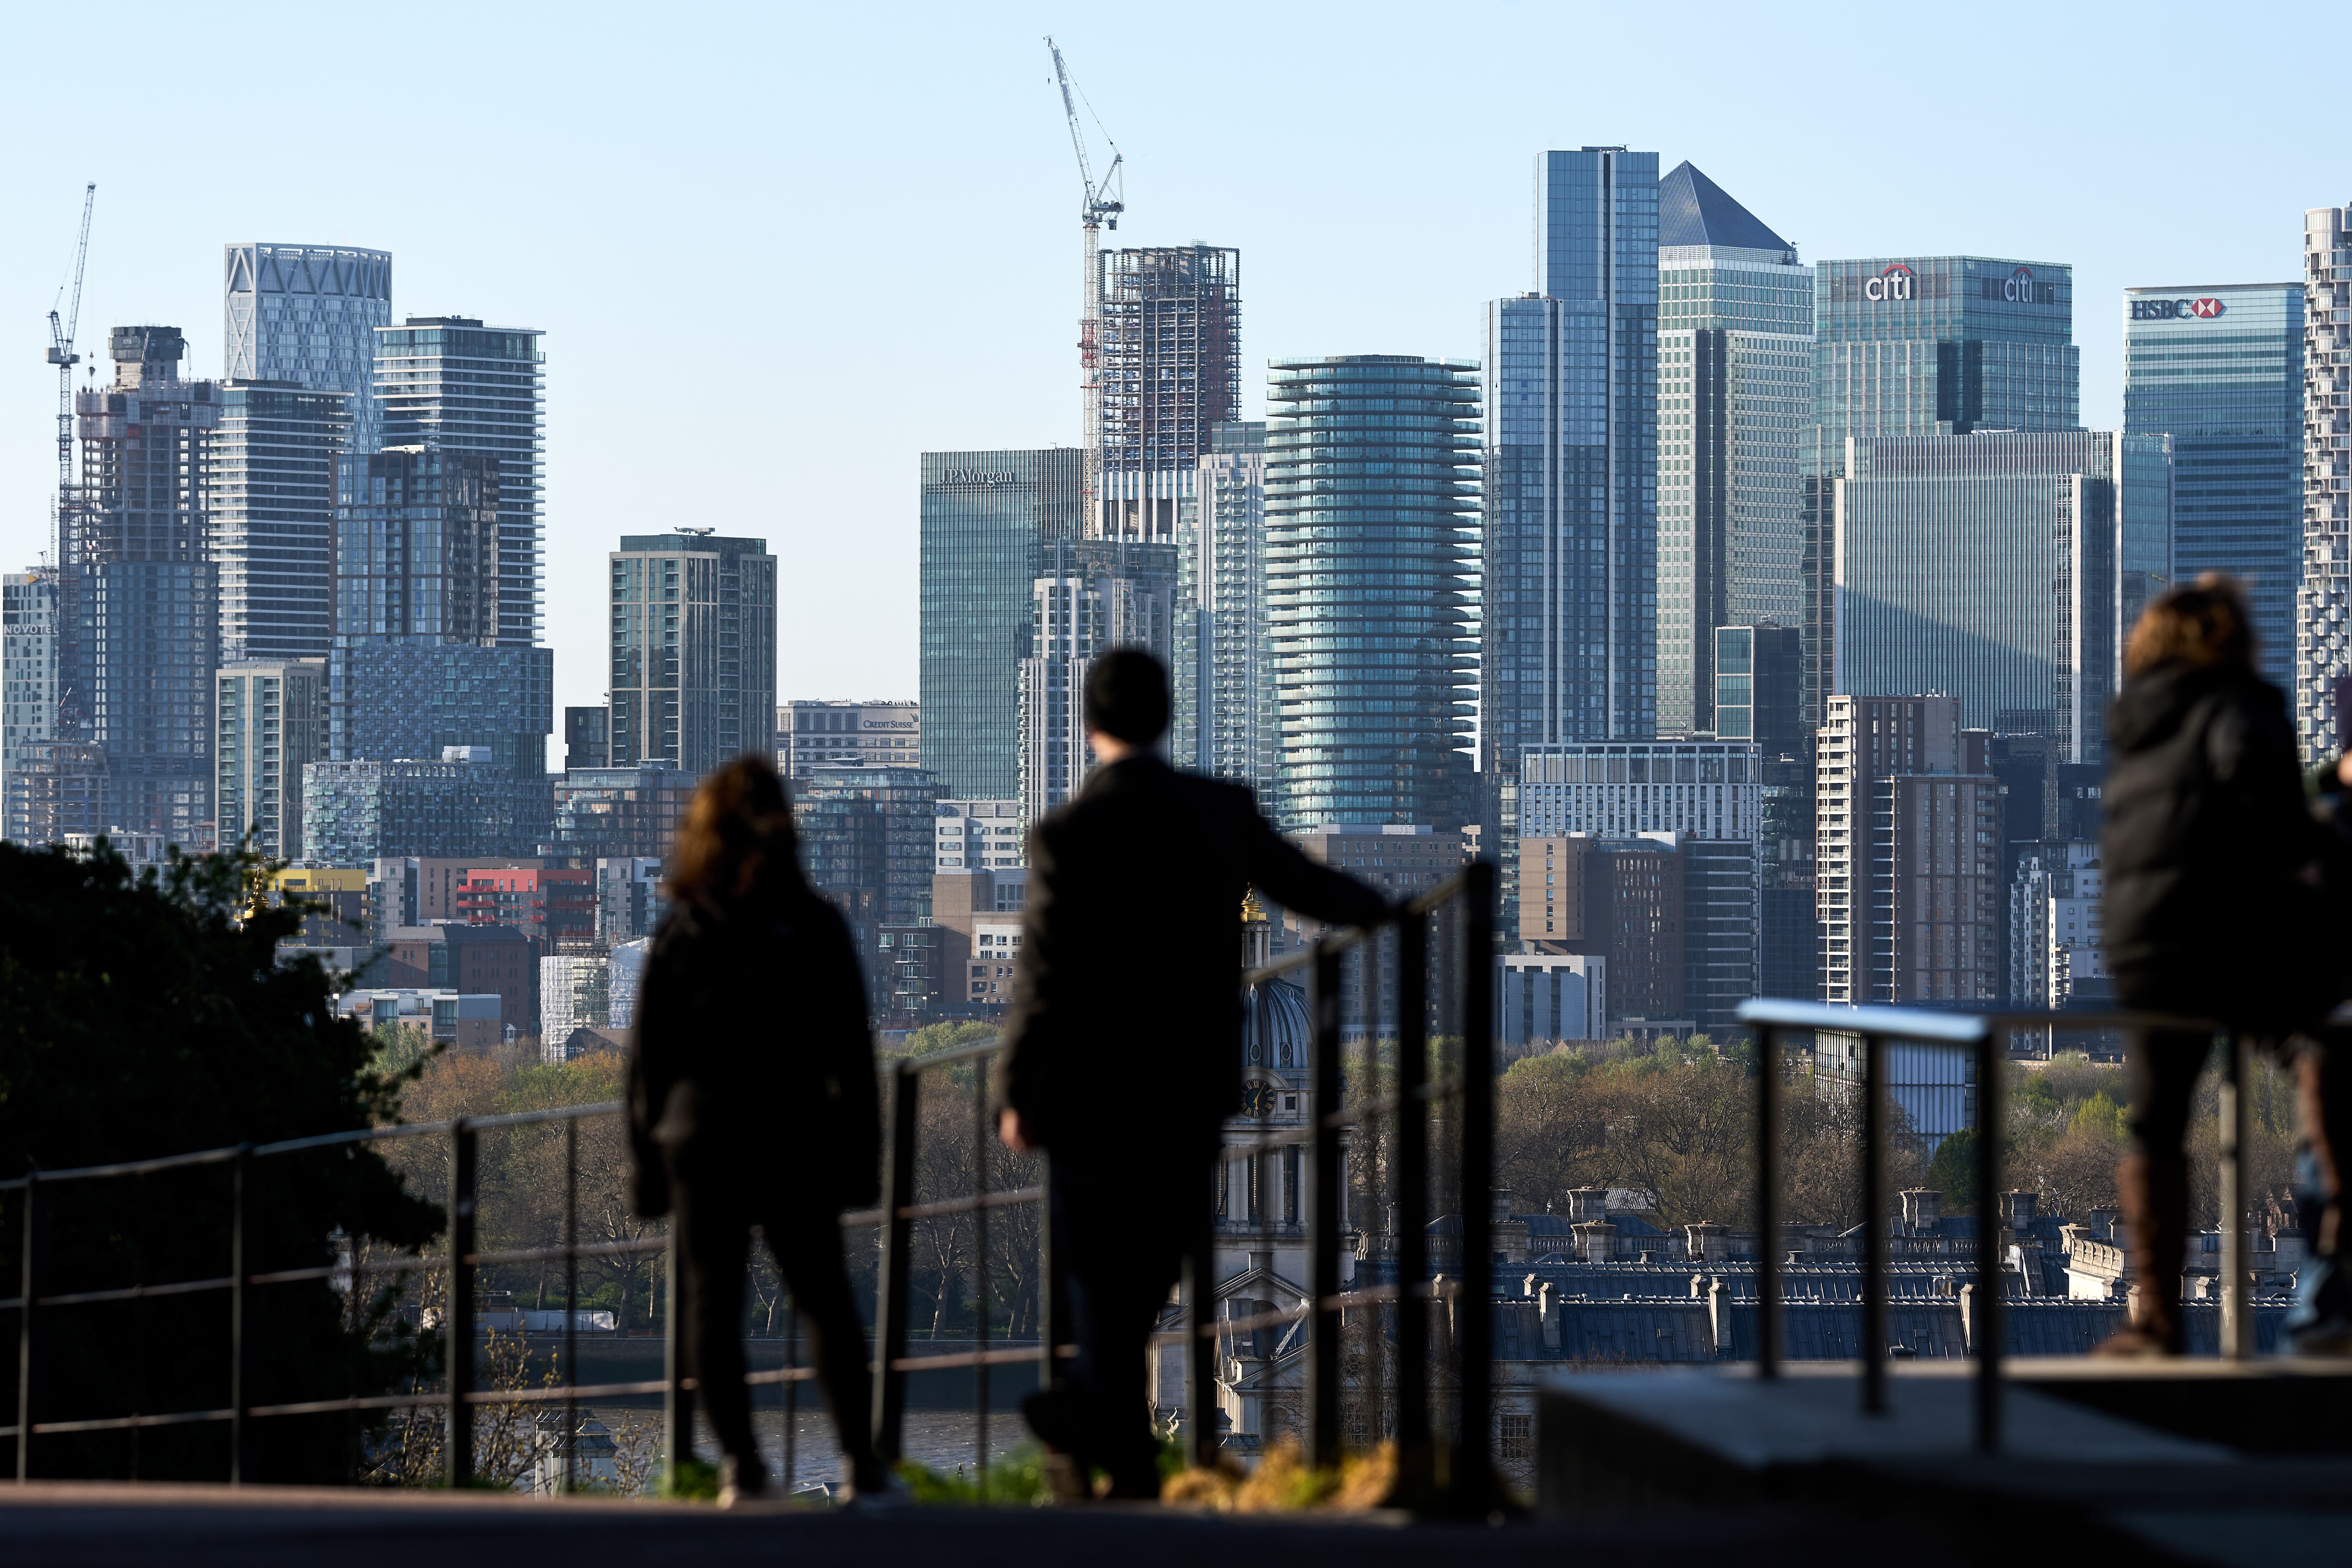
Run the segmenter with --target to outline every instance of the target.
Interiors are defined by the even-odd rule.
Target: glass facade
[[[57,574],[52,567],[0,577],[0,794],[5,794],[6,778],[21,746],[53,737],[57,713],[58,637]]]
[[[614,767],[663,761],[696,777],[744,752],[772,753],[774,743],[777,563],[761,539],[719,538],[699,532],[625,537],[610,558],[609,761]]]
[[[1180,533],[1176,752],[1179,765],[1250,785],[1265,802],[1274,800],[1278,760],[1278,719],[1265,604],[1265,425],[1261,421],[1220,424],[1212,434],[1212,451],[1199,462],[1194,514]]]
[[[1279,819],[1286,831],[1387,824],[1460,827],[1470,805],[1468,742],[1475,658],[1471,603],[1476,563],[1479,379],[1475,363],[1364,354],[1271,362],[1265,458],[1266,597],[1281,724]]]
[[[2147,501],[2169,495],[2168,437],[2078,431],[1855,439],[1848,445],[1852,472],[1835,483],[1837,630],[1833,690],[1842,694],[1948,693],[1958,700],[1959,727],[2050,735],[2069,762],[2096,762],[2103,756],[2104,710],[2117,681],[2116,587],[2119,540],[2138,531],[2168,533],[2168,519],[2126,515],[2125,490]]]
[[[326,757],[325,691],[326,666],[324,659],[226,663],[216,675],[215,767],[220,843],[232,847],[249,832],[255,850],[273,859],[294,859],[303,853],[301,811],[304,766]]]
[[[502,767],[461,762],[397,760],[313,762],[303,770],[303,858],[318,866],[366,866],[382,857],[527,857],[534,854],[546,836],[550,812],[550,781],[543,773],[519,774]]]
[[[1659,227],[1657,722],[1659,734],[1723,733],[1715,712],[1714,641],[1717,626],[1772,622],[1794,628],[1801,620],[1801,470],[1803,432],[1811,418],[1813,276],[1787,244],[1686,162],[1661,182]]]
[[[2307,209],[2304,239],[2303,466],[2302,549],[2293,694],[2297,724],[2310,761],[2315,764],[2338,754],[2347,717],[2337,714],[2337,685],[2352,668],[2352,636],[2346,620],[2352,612],[2352,206]]]
[[[923,768],[939,777],[943,794],[959,798],[1014,798],[1020,794],[1020,668],[1033,648],[1032,597],[1045,541],[1078,538],[1085,511],[1085,453],[1077,447],[926,453],[920,458],[919,668]]]
[[[2174,451],[2173,563],[2184,581],[2209,571],[2226,573],[2247,584],[2253,605],[2259,657],[2266,678],[2286,689],[2293,683],[2294,594],[2300,575],[2304,288],[2292,283],[2130,289],[2124,291],[2125,430],[2134,434],[2170,434]],[[2161,580],[2135,582],[2126,627]]]
[[[220,386],[220,419],[207,438],[205,508],[219,583],[219,657],[224,661],[324,658],[333,635],[333,544],[337,458],[349,445],[351,394],[341,390],[309,390],[290,384],[229,381]]]
[[[350,450],[365,455],[378,446],[379,417],[373,371],[377,331],[391,324],[392,258],[389,252],[358,247],[243,242],[225,247],[224,331],[226,378],[234,381],[276,382],[345,396]],[[258,650],[252,657],[291,657],[289,653]]]
[[[1835,624],[1832,488],[1845,467],[1848,438],[1965,434],[1978,429],[2070,430],[2079,426],[2079,351],[2072,341],[2072,278],[2070,266],[1966,256],[1836,259],[1817,264],[1812,407],[1801,463],[1803,618],[1811,668],[1807,688],[1807,722],[1821,724],[1832,683]]]
[[[1057,807],[1080,787],[1094,759],[1084,725],[1084,688],[1096,658],[1116,647],[1141,648],[1167,664],[1171,658],[1178,550],[1173,544],[1100,539],[1054,542],[1045,547],[1041,575],[1033,580],[1031,654],[1021,662],[1021,796],[1026,819],[1034,822]]]
[[[412,317],[401,327],[378,330],[374,372],[383,447],[412,446],[493,457],[499,462],[498,542],[498,641],[520,647],[540,641],[543,576],[543,358],[536,329],[485,328],[479,320],[457,317]]]

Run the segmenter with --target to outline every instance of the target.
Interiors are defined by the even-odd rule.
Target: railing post
[[[247,1142],[239,1145],[232,1165],[232,1203],[229,1401],[231,1412],[229,1483],[235,1487],[250,1479],[249,1426],[246,1412],[248,1405],[250,1300],[248,1276],[254,1272],[254,1228],[255,1197],[251,1156],[253,1145]]]
[[[1197,1468],[1214,1465],[1220,1446],[1217,1431],[1217,1348],[1213,1331],[1216,1309],[1213,1237],[1213,1185],[1200,1194],[1196,1217],[1185,1221],[1190,1233],[1183,1255],[1181,1288],[1183,1304],[1185,1402],[1188,1417],[1185,1444],[1187,1463]]]
[[[686,1317],[694,1308],[683,1262],[683,1232],[673,1211],[663,1253],[665,1310],[664,1466],[666,1484],[675,1490],[692,1458],[695,1394],[686,1386],[688,1373],[683,1346]]]
[[[1339,1381],[1341,1309],[1332,1304],[1340,1289],[1339,1247],[1341,1235],[1341,1130],[1336,1120],[1341,1110],[1342,1079],[1339,1037],[1340,956],[1328,943],[1318,946],[1312,964],[1309,1002],[1312,1019],[1311,1096],[1312,1138],[1308,1176],[1309,1259],[1308,1383],[1310,1459],[1317,1467],[1336,1467],[1342,1454]],[[1374,1391],[1367,1385],[1359,1395],[1369,1399]]]
[[[914,1160],[919,1080],[912,1063],[901,1062],[892,1074],[891,1122],[883,1187],[884,1223],[882,1264],[877,1298],[877,1358],[871,1431],[874,1448],[887,1463],[900,1458],[906,1372],[896,1364],[905,1357],[908,1310],[911,1223],[901,1212],[914,1202]]]
[[[2245,1104],[2246,1051],[2243,1040],[2234,1031],[2225,1037],[2225,1073],[2220,1092],[2219,1163],[2222,1289],[2220,1300],[2220,1353],[2227,1360],[2251,1359],[2255,1347],[2246,1231],[2247,1192],[2243,1177],[2247,1124]]]
[[[1876,1415],[1885,1411],[1886,1342],[1885,1264],[1886,1246],[1884,1190],[1885,1087],[1887,1075],[1886,1038],[1875,1034],[1864,1034],[1864,1108],[1862,1149],[1863,1259],[1862,1264],[1863,1410]]]
[[[975,1471],[979,1490],[985,1496],[992,1369],[986,1359],[990,1330],[988,1211],[983,1202],[973,1209],[974,1236],[974,1349],[977,1353],[974,1391],[976,1441]],[[975,1180],[972,1196],[977,1200],[984,1199],[989,1190],[988,1168],[991,1151],[988,1082],[990,1061],[982,1057],[973,1061],[973,1142]]]
[[[19,1322],[18,1393],[16,1409],[16,1478],[19,1485],[28,1481],[31,1473],[30,1458],[36,1388],[39,1368],[37,1331],[37,1299],[46,1288],[46,1207],[41,1197],[41,1174],[37,1166],[28,1170],[24,1188],[23,1230],[19,1279]]]
[[[450,1252],[446,1277],[446,1354],[447,1364],[447,1424],[446,1483],[453,1490],[469,1486],[473,1479],[472,1406],[467,1399],[474,1384],[474,1267],[468,1260],[476,1250],[477,1133],[463,1117],[452,1124],[452,1163],[448,1230]]]
[[[578,1383],[577,1295],[578,1280],[577,1171],[578,1117],[565,1120],[565,1169],[563,1226],[565,1255],[565,1323],[563,1339],[564,1417],[564,1444],[562,1479],[562,1491],[568,1495],[577,1489],[576,1460],[579,1429],[577,1395],[572,1392]]]
[[[1759,1029],[1757,1159],[1758,1177],[1756,1267],[1757,1328],[1759,1379],[1778,1379],[1780,1372],[1780,1154],[1779,1144],[1781,1100],[1780,1032],[1773,1025],[1763,1024]]]
[[[1058,1385],[1059,1360],[1055,1352],[1057,1338],[1067,1317],[1063,1302],[1058,1260],[1060,1249],[1055,1247],[1056,1212],[1054,1198],[1054,1179],[1051,1160],[1040,1161],[1038,1173],[1039,1203],[1036,1328],[1039,1359],[1037,1373],[1039,1389],[1047,1391]]]
[[[1396,929],[1398,1031],[1395,1097],[1397,1103],[1393,1160],[1397,1203],[1396,1246],[1397,1447],[1405,1468],[1424,1463],[1431,1435],[1429,1321],[1438,1304],[1415,1296],[1428,1277],[1428,1148],[1426,976],[1427,916],[1416,913],[1400,918]],[[1475,1069],[1475,1050],[1465,1040],[1461,1071],[1465,1081]],[[1462,1196],[1464,1246],[1467,1252],[1470,1193],[1465,1183]]]
[[[2005,1124],[2002,1112],[2003,1031],[1990,1020],[1976,1046],[1978,1161],[1976,1175],[1976,1205],[1979,1216],[1977,1286],[1969,1331],[1978,1363],[1975,1396],[1976,1448],[1981,1455],[1997,1455],[2002,1445],[2002,1362],[2004,1350],[2002,1264],[1999,1243],[1998,1214],[2000,1188],[2000,1140]]]
[[[1496,879],[1495,863],[1482,858],[1467,867],[1462,960],[1465,969],[1459,1185],[1462,1209],[1461,1309],[1454,1314],[1461,1364],[1460,1430],[1450,1479],[1457,1509],[1484,1511],[1492,1502],[1494,1436],[1492,1371],[1494,1292],[1491,1202],[1494,1148],[1494,930]]]

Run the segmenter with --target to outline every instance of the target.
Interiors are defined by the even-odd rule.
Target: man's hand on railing
[[[1034,1146],[1026,1134],[1020,1113],[1010,1106],[1000,1109],[998,1119],[998,1131],[1000,1139],[1009,1149],[1023,1152],[1030,1152]]]

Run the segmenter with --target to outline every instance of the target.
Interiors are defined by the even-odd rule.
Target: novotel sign
[[[2130,301],[2130,319],[2137,321],[2219,318],[2226,313],[2226,303],[2217,297],[2170,299],[2135,299]]]

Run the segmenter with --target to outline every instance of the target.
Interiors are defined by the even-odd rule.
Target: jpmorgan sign
[[[971,485],[994,487],[1014,483],[1017,478],[1013,472],[966,468],[946,470],[940,482],[949,485]]]
[[[1915,273],[1909,266],[1899,262],[1889,265],[1880,274],[1864,280],[1863,290],[1864,299],[1873,302],[1906,301],[1914,299]]]
[[[2130,301],[2130,320],[2143,321],[2219,318],[2226,313],[2226,302],[2214,297],[2168,299],[2135,299]]]

